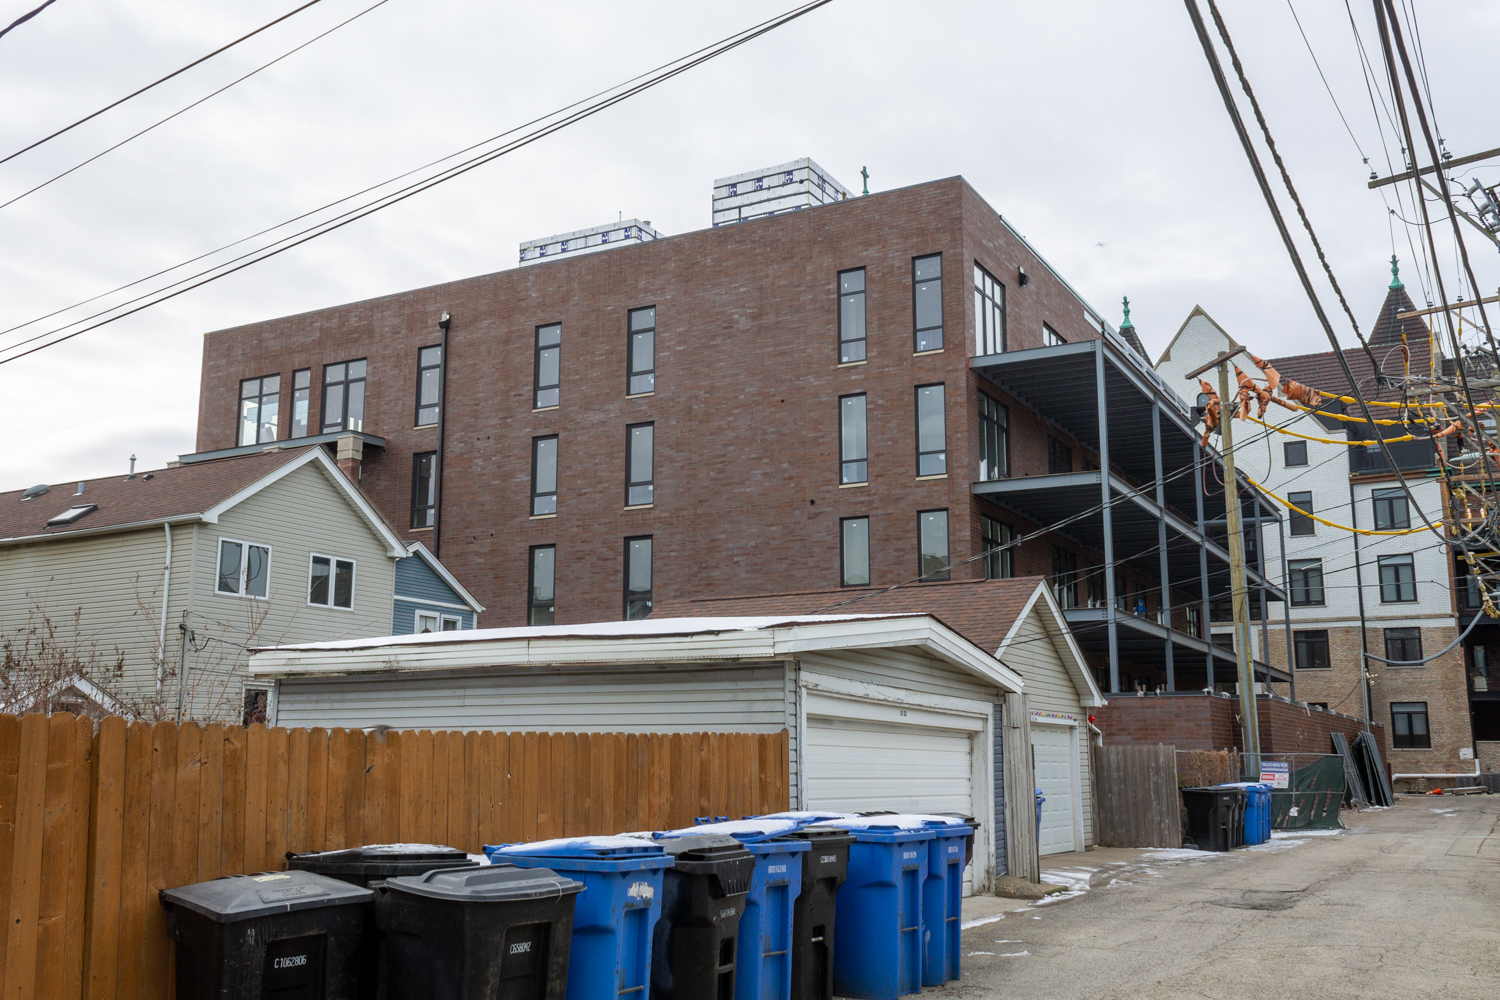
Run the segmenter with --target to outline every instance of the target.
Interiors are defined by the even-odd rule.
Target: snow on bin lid
[[[463,861],[468,857],[466,853],[445,845],[405,843],[366,845],[355,848],[300,854],[288,854],[289,858],[294,857],[321,862],[358,861]]]
[[[804,823],[820,823],[827,820],[853,817],[855,814],[843,812],[808,810],[793,810],[759,816],[755,819],[762,820],[788,819]]]
[[[848,817],[821,822],[819,825],[854,830],[915,830],[924,831],[930,829],[927,821],[929,817],[897,814],[884,814],[875,816],[855,817]],[[953,820],[950,818],[944,818],[945,823]]]
[[[941,825],[966,827],[972,829],[972,825],[968,823],[962,818],[943,814],[895,813],[880,813],[860,818],[877,819],[887,819],[898,818],[908,820],[914,820],[924,825],[931,826]]]
[[[159,898],[164,908],[183,907],[219,923],[229,923],[313,908],[369,903],[373,897],[371,890],[321,874],[293,871],[231,876],[160,891]]]
[[[793,819],[772,819],[763,818],[705,824],[657,834],[660,838],[671,839],[699,835],[725,835],[749,843],[785,835],[796,831],[801,824]]]
[[[479,903],[503,902],[555,898],[583,891],[583,883],[561,876],[547,868],[522,868],[507,864],[496,864],[486,867],[435,870],[419,876],[403,876],[386,879],[383,884],[386,888],[434,898]]]
[[[505,855],[534,857],[615,857],[640,855],[659,856],[664,853],[660,845],[653,841],[627,836],[588,836],[584,837],[555,839],[537,842],[490,846],[486,846],[484,851],[492,857]]]

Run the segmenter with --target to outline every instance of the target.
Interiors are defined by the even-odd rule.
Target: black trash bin
[[[705,835],[661,840],[658,844],[674,858],[674,866],[664,872],[662,913],[653,935],[651,990],[652,1000],[734,1000],[737,936],[745,898],[750,886],[755,864],[754,855],[731,836]]]
[[[1230,851],[1242,841],[1243,803],[1242,789],[1214,787],[1189,787],[1181,789],[1182,800],[1187,813],[1187,835],[1202,851]]]
[[[421,997],[430,1000],[561,1000],[565,998],[574,906],[583,884],[546,869],[500,864],[470,869],[435,870],[420,876],[398,876],[374,884],[376,917],[386,948],[383,995],[393,998]]]
[[[847,875],[850,846],[855,839],[846,830],[815,827],[803,827],[785,838],[811,842],[811,850],[802,855],[802,873],[801,890],[793,909],[793,947],[790,1000],[831,1000],[833,993],[833,960],[836,896]]]
[[[362,929],[374,894],[368,889],[313,873],[295,871],[228,877],[160,891],[159,898],[167,913],[167,931],[176,944],[176,996],[185,1000],[355,1000]]]

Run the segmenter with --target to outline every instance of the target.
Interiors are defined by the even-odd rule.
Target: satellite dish
[[[48,492],[49,487],[48,484],[38,484],[24,491],[21,498],[23,500],[29,500],[40,496]]]

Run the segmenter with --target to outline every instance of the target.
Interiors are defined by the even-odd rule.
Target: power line
[[[3,29],[0,29],[0,37],[2,37],[20,25],[34,18],[49,6],[57,0],[46,0],[40,6],[22,16]]]
[[[388,2],[388,0],[379,0],[374,4],[319,34],[197,100],[138,131],[101,151],[0,204],[0,210],[5,208],[86,166],[246,80],[256,75]]]
[[[1288,7],[1309,54],[1334,107],[1349,136],[1360,154],[1364,163],[1368,165],[1369,161],[1353,132],[1329,84],[1297,14],[1291,0],[1287,0]]]
[[[185,72],[314,5],[321,0],[308,0],[308,2],[182,67],[88,115],[0,159],[2,164],[51,140]],[[43,8],[39,8],[21,20],[32,17]]]
[[[583,100],[505,132],[365,190],[374,190],[508,136],[539,121],[546,124],[430,176],[246,253],[145,294],[9,346],[8,351],[44,339],[41,344],[0,359],[2,365],[143,310],[276,255],[420,193],[567,127],[730,51],[832,2],[828,0],[813,0],[778,16],[725,38]],[[269,233],[322,210],[317,209],[262,232]],[[245,241],[241,240],[192,260],[200,260]],[[67,329],[96,319],[100,320],[64,334]],[[351,199],[355,194],[332,202],[324,209]],[[123,307],[150,299],[130,310]],[[162,275],[178,268],[170,268],[157,273]]]

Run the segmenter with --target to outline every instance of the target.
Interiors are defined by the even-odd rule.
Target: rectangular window
[[[1054,595],[1061,608],[1068,609],[1076,607],[1077,558],[1075,553],[1055,546],[1052,550],[1052,582]]]
[[[437,452],[420,452],[413,455],[412,500],[411,527],[415,529],[431,528],[435,525],[437,502]]]
[[[653,573],[652,558],[652,536],[625,539],[625,620],[637,620],[647,618],[652,608]]]
[[[1068,342],[1052,328],[1047,324],[1043,323],[1042,340],[1043,346],[1059,346]]]
[[[1049,474],[1067,474],[1073,471],[1072,453],[1070,446],[1055,438],[1048,436],[1048,466]]]
[[[551,324],[535,328],[534,389],[534,410],[558,406],[560,401],[560,346],[561,324]]]
[[[312,553],[310,560],[308,603],[312,605],[352,610],[355,568],[355,561]]]
[[[981,355],[1003,353],[1006,348],[1005,313],[1005,287],[979,265],[974,266],[974,282],[977,352]]]
[[[310,419],[310,404],[311,390],[310,385],[311,369],[303,369],[293,372],[293,392],[290,428],[290,438],[295,439],[306,437],[309,433]]]
[[[871,583],[869,525],[869,517],[850,517],[840,519],[841,571],[841,586],[867,586]]]
[[[1310,560],[1292,560],[1289,564],[1289,569],[1292,606],[1320,606],[1324,604],[1322,559]]]
[[[268,546],[221,538],[219,545],[216,593],[263,599],[268,596],[269,567],[270,550]]]
[[[1402,555],[1382,556],[1378,558],[1378,567],[1381,599],[1382,603],[1402,603],[1415,602],[1417,598],[1413,555]]]
[[[367,363],[364,359],[325,365],[322,433],[334,433],[363,430],[366,373]]]
[[[628,382],[628,394],[635,395],[654,392],[655,360],[655,335],[656,329],[655,306],[629,311]]]
[[[416,426],[428,426],[438,424],[442,384],[442,345],[419,348],[418,356],[418,368],[416,414]]]
[[[1377,489],[1372,492],[1372,498],[1374,513],[1374,525],[1376,530],[1399,530],[1411,528],[1407,493],[1399,487],[1390,489]]]
[[[1432,747],[1428,721],[1427,702],[1398,703],[1394,702],[1390,705],[1392,718],[1392,747],[1399,749],[1424,749]]]
[[[1288,510],[1289,533],[1293,536],[1311,536],[1315,534],[1315,523],[1309,515],[1314,512],[1311,492],[1293,492],[1287,494],[1287,500],[1291,506]]]
[[[944,510],[919,512],[919,575],[926,580],[945,580],[949,578],[948,559],[948,512]]]
[[[627,506],[654,504],[654,423],[628,426],[627,431]]]
[[[533,626],[552,625],[555,620],[555,546],[534,546],[530,550],[530,561],[528,595],[528,623]]]
[[[1201,608],[1197,605],[1190,605],[1185,608],[1188,635],[1202,639]]]
[[[1295,665],[1298,670],[1313,669],[1330,669],[1329,639],[1327,630],[1294,630],[1294,645]]]
[[[280,380],[279,374],[241,381],[240,398],[240,424],[239,445],[244,446],[277,441]]]
[[[978,397],[980,461],[978,481],[994,481],[1008,476],[1009,443],[1007,407],[981,392]]]
[[[915,398],[917,445],[917,476],[946,474],[946,428],[944,404],[944,384],[915,387]]]
[[[533,438],[531,516],[555,515],[557,511],[558,448],[558,435]]]
[[[985,579],[1011,578],[1014,574],[1014,548],[1003,548],[1000,552],[994,550],[1010,544],[1014,537],[1013,529],[1008,525],[986,515],[981,515],[981,544],[985,555],[981,559]]]
[[[417,611],[414,618],[414,634],[433,633],[443,631],[456,631],[461,629],[461,622],[459,618],[434,612],[425,612]]]
[[[1383,629],[1385,650],[1385,659],[1416,665],[1422,658],[1421,628],[1411,627]]]
[[[865,268],[859,268],[839,273],[839,363],[848,363],[866,360],[866,316],[865,293]]]
[[[866,397],[863,393],[839,397],[840,443],[840,484],[868,483],[867,439],[866,426]]]
[[[1306,466],[1308,462],[1307,451],[1307,442],[1302,440],[1284,441],[1284,464],[1288,467]]]
[[[913,259],[914,347],[916,352],[937,350],[943,348],[942,308],[941,254],[937,254]]]

